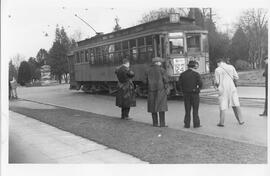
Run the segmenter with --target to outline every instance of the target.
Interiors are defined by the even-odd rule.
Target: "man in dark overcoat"
[[[163,60],[162,58],[156,57],[152,59],[153,63],[147,71],[146,74],[146,78],[145,80],[148,87],[148,112],[152,113],[153,126],[157,127],[158,125],[158,114],[159,116],[160,127],[167,127],[165,124],[165,111],[168,111],[167,100],[168,81],[168,77],[166,71],[161,67]]]
[[[200,90],[202,87],[202,81],[200,75],[195,70],[195,69],[197,62],[195,61],[190,61],[188,65],[188,69],[181,74],[179,78],[179,85],[180,89],[183,93],[184,99],[185,112],[184,125],[185,128],[190,128],[190,122],[191,118],[190,114],[191,110],[191,106],[193,109],[193,124],[194,128],[196,128],[200,127],[200,121],[198,113],[199,105],[199,94]]]
[[[267,108],[268,104],[268,57],[266,57],[265,56],[264,61],[266,65],[265,66],[265,70],[263,74],[263,75],[265,78],[265,98],[264,111],[261,115],[260,113],[260,116],[267,116],[268,106]]]
[[[121,119],[125,119],[126,120],[130,119],[129,116],[130,107],[132,107],[136,106],[136,97],[134,85],[132,81],[132,78],[135,76],[133,71],[130,70],[130,64],[129,60],[125,59],[123,59],[123,64],[119,67],[116,69],[115,73],[118,79],[118,89],[116,97],[116,106],[120,107],[121,109]]]

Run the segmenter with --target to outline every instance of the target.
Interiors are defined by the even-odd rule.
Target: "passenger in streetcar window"
[[[132,79],[135,75],[133,71],[130,70],[130,61],[127,59],[123,59],[123,64],[117,68],[116,69],[115,73],[118,79],[118,91],[116,97],[116,106],[120,107],[121,109],[121,119],[127,120],[131,119],[129,116],[130,107],[135,107],[136,105],[136,98],[135,87],[132,81]]]

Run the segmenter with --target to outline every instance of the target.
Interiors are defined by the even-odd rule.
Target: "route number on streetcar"
[[[175,58],[174,61],[174,74],[177,75],[178,75],[184,71],[185,71],[185,59],[183,58]]]

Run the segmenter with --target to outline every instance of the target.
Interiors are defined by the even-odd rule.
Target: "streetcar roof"
[[[127,37],[133,34],[138,34],[143,33],[152,32],[153,34],[159,32],[164,32],[170,30],[176,30],[176,29],[184,31],[196,32],[201,31],[203,32],[203,28],[199,26],[194,24],[194,19],[186,17],[180,17],[180,23],[170,23],[170,19],[171,18],[168,17],[164,18],[145,23],[131,27],[113,32],[105,34],[100,34],[90,38],[77,42],[78,46],[83,46],[87,45],[115,39],[124,38],[122,37]]]

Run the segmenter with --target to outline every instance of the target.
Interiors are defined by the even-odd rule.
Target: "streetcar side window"
[[[122,43],[123,51],[122,49],[123,58],[125,58],[130,59],[129,50],[129,46],[128,41],[123,41]]]
[[[119,42],[115,44],[114,60],[114,64],[117,65],[121,64],[121,51],[122,53],[121,49],[122,51],[121,46],[121,42]]]
[[[146,57],[146,52],[145,39],[146,38],[142,37],[138,39],[138,50],[139,52],[138,63],[143,63]]]
[[[94,51],[92,47],[90,50],[90,62],[93,66],[94,62],[95,64],[94,59]]]
[[[137,49],[136,39],[133,39],[129,41],[130,45],[131,62],[133,63],[136,63],[137,61],[138,56]]]
[[[109,63],[109,58],[108,54],[109,50],[109,46],[107,45],[103,46],[102,49],[103,61],[104,65],[110,64]]]
[[[76,52],[76,63],[80,63],[80,61],[79,52]]]
[[[89,54],[88,50],[85,50],[85,62],[88,62],[89,60]]]
[[[146,46],[147,52],[146,50],[147,54],[147,59],[146,57],[147,61],[145,62],[150,62],[151,63],[153,56],[154,58],[153,47],[153,37],[151,36],[147,36],[146,39]]]
[[[112,65],[113,65],[114,59],[114,54],[115,48],[114,44],[110,44],[112,45],[109,45],[109,64]]]
[[[101,54],[101,47],[96,47],[96,64],[98,65],[102,64],[102,60],[100,59],[102,59]]]
[[[81,51],[80,54],[80,62],[83,63],[84,61],[84,51]]]

